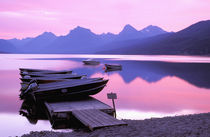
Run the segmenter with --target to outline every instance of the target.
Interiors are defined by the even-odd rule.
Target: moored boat
[[[99,92],[105,87],[108,81],[109,80],[85,80],[87,81],[70,82],[65,82],[67,83],[52,85],[54,84],[48,85],[43,85],[39,87],[39,85],[35,83],[31,83],[27,89],[21,93],[20,97],[23,99],[29,94],[32,95],[35,100],[44,99],[58,99],[58,98],[62,99],[67,97],[80,96],[85,96],[97,94]]]
[[[38,81],[40,83],[45,83],[58,81],[62,81],[63,78],[63,80],[68,79],[82,79],[80,78],[85,77],[85,75],[74,75],[68,74],[60,76],[55,76],[49,75],[45,77],[32,77],[27,75],[22,78],[19,79],[23,82],[29,82],[33,79]]]
[[[99,65],[100,63],[100,62],[92,59],[89,59],[81,61],[86,65]]]
[[[19,68],[19,69],[22,73],[23,71],[26,72],[36,72],[49,71],[54,71],[52,70],[48,70],[38,69],[24,68]]]
[[[122,65],[118,64],[105,64],[106,69],[119,70],[123,69],[122,68]]]
[[[31,77],[60,77],[74,75],[78,75],[76,74],[69,73],[67,74],[58,74],[50,73],[52,74],[40,73],[28,73],[27,75],[23,74],[20,74],[22,78],[30,76]]]
[[[24,69],[20,68],[20,75],[22,76],[27,75],[31,75],[46,74],[70,74],[73,72],[69,70],[58,71],[50,70],[46,70],[32,69]]]
[[[23,91],[27,89],[30,84],[34,82],[34,81],[38,84],[39,88],[43,88],[52,87],[64,85],[69,84],[76,83],[81,82],[79,83],[89,81],[103,80],[103,78],[84,78],[82,79],[65,79],[65,80],[63,79],[59,81],[55,81],[48,83],[39,83],[39,81],[35,80],[33,80],[29,82],[23,82],[19,84],[21,84],[21,88],[20,91]]]

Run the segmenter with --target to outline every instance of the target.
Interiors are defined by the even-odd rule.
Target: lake
[[[1,64],[0,71],[0,90],[0,136],[9,136],[22,135],[31,131],[52,130],[50,122],[46,120],[39,120],[32,124],[27,119],[19,114],[19,110],[21,106],[22,102],[19,98],[20,82],[19,68],[33,68],[59,70],[71,70],[78,74],[84,74],[90,77],[103,77],[109,80],[108,84],[101,92],[94,96],[94,97],[103,102],[112,106],[111,100],[107,99],[107,93],[113,92],[117,93],[118,100],[116,100],[117,116],[118,119],[143,119],[155,117],[173,116],[178,115],[199,113],[208,112],[210,111],[210,57],[188,56],[181,56],[133,55],[83,55],[73,54],[69,55],[65,54],[57,55],[51,54],[45,55],[47,54],[0,54],[0,60]],[[104,67],[105,63],[121,64],[123,68],[119,71],[105,72]],[[88,58],[95,58],[101,62],[101,64],[97,66],[91,66],[83,65],[82,60],[87,59]],[[71,129],[67,130],[54,130],[57,131],[71,131]]]

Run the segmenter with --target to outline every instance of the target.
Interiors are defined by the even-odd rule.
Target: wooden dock
[[[86,75],[76,75],[72,74],[72,71],[54,71],[46,70],[28,69],[20,68],[20,74],[23,78],[20,78],[22,87],[21,90],[20,97],[24,102],[20,110],[20,114],[28,118],[30,122],[35,123],[38,119],[42,118],[49,119],[53,129],[75,128],[88,127],[91,131],[97,128],[121,125],[126,125],[125,121],[120,121],[113,117],[115,113],[114,109],[108,105],[96,99],[88,96],[93,95],[101,91],[106,85],[108,81],[107,79],[99,78],[91,78],[83,77]]]
[[[122,125],[126,125],[127,124],[123,121],[115,119],[114,117],[107,114],[99,110],[95,109],[86,109],[82,110],[74,110],[73,109],[72,114],[86,126],[91,130],[93,130],[97,128],[112,126]]]
[[[103,127],[119,125],[126,125],[126,123],[122,121],[118,120],[113,117],[114,112],[113,108],[112,108],[106,104],[105,104],[94,98],[90,97],[86,99],[77,100],[73,101],[55,102],[45,102],[45,105],[47,109],[48,116],[53,127],[53,128],[57,129],[67,127],[72,127],[85,126],[92,130]]]

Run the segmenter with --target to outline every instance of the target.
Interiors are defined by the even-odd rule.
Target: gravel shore
[[[125,126],[122,126],[108,127],[95,130],[92,132],[85,129],[78,130],[71,132],[67,133],[57,132],[46,131],[36,132],[31,132],[30,134],[26,134],[21,137],[210,137],[210,113],[204,113],[200,114],[189,115],[170,117],[158,118],[154,118],[143,120],[123,120],[129,125]]]

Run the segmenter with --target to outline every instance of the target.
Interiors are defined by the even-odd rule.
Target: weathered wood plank
[[[106,110],[113,109],[110,106],[94,98],[90,97],[89,97],[81,100],[68,101],[58,102],[46,102],[44,103],[48,105],[46,105],[48,109],[52,110],[54,112],[70,112],[74,110],[80,110],[89,109],[93,109]]]
[[[96,117],[99,115],[96,115],[95,111],[91,110],[84,110],[86,111],[81,111],[81,113],[83,113],[88,116],[89,119],[90,117],[92,122],[93,121],[95,124],[96,122],[95,126],[92,127],[97,127],[105,124],[101,121],[103,120],[99,118],[101,117]],[[93,118],[91,118],[91,117],[92,117]]]
[[[126,123],[122,121],[118,120],[111,116],[99,110],[93,109],[87,109],[85,110],[74,110],[73,109],[72,114],[86,126],[88,126],[90,130],[94,130],[96,128],[104,127],[108,126],[121,125],[125,125]]]
[[[72,113],[76,118],[78,118],[78,120],[79,120],[83,123],[85,123],[83,124],[92,129],[92,127],[97,127],[101,125],[96,121],[95,122],[94,118],[91,119],[89,115],[85,112],[74,110],[77,111],[76,114],[77,112],[77,116],[74,115],[75,112],[73,110]],[[84,119],[79,119],[80,118],[82,117]]]
[[[113,110],[113,108],[112,108],[106,104],[94,98],[90,97],[88,98],[84,98],[80,100],[76,100],[59,102],[45,102],[45,105],[48,111],[51,122],[51,123],[56,124],[58,120],[59,121],[64,120],[62,121],[77,122],[72,119],[76,119],[75,118],[81,122],[80,124],[83,123],[83,125],[87,126],[90,130],[95,130],[93,129],[102,127],[118,125],[122,125],[126,124],[122,121],[120,121],[111,116],[105,113],[107,113],[112,114]],[[65,117],[59,117],[59,114],[66,114]],[[73,125],[77,123],[71,123]],[[67,117],[68,115],[68,119]]]
[[[109,117],[106,117],[106,115],[103,115],[106,113],[97,113],[99,114],[95,117],[98,118],[104,117],[100,120],[103,121],[104,123],[111,124],[116,123],[114,119],[114,122],[113,119]]]

